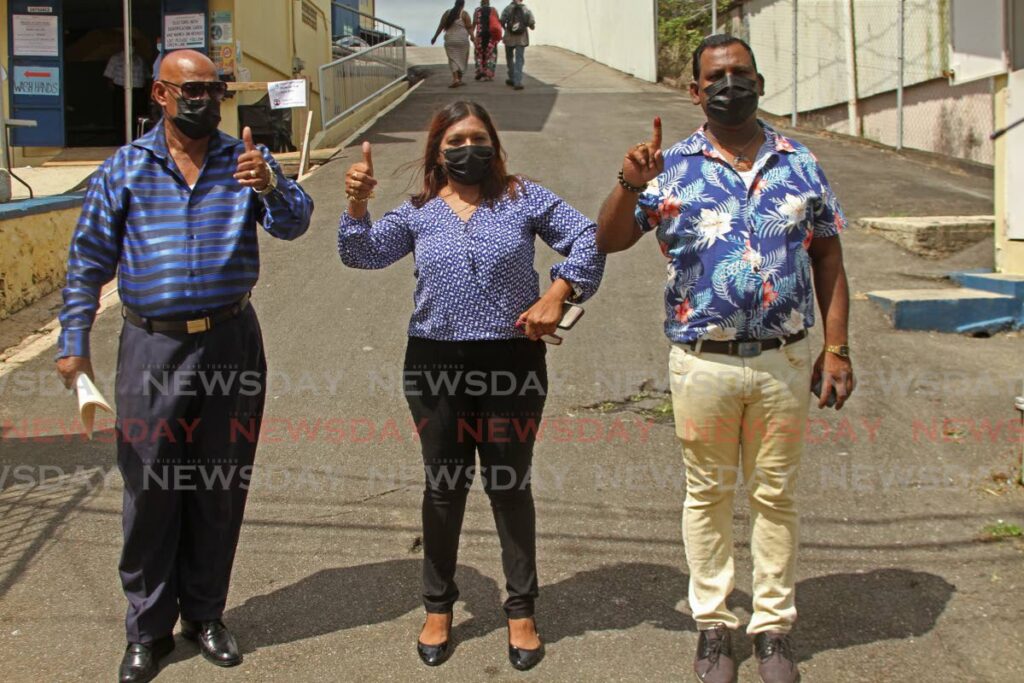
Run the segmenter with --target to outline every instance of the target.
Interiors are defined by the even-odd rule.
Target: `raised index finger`
[[[653,129],[653,134],[651,140],[651,145],[654,150],[661,149],[662,141],[662,121],[659,115],[654,118]]]

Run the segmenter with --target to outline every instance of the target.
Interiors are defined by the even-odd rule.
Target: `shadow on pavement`
[[[264,595],[251,598],[225,615],[225,621],[238,635],[243,651],[311,638],[357,627],[389,622],[421,607],[421,558],[407,559],[321,570],[293,584]],[[467,640],[489,632],[503,625],[500,615],[501,598],[496,583],[473,568],[460,564],[457,574],[464,610],[473,615],[468,621],[461,621],[454,630],[455,640]]]
[[[319,571],[292,585],[249,599],[224,617],[239,636],[246,651],[393,620],[421,607],[420,594],[421,559],[413,558]],[[794,637],[799,658],[803,662],[822,652],[882,641],[917,637],[933,630],[956,588],[937,575],[902,569],[885,569],[866,573],[828,575],[804,580],[796,587],[800,620]],[[696,631],[693,619],[675,607],[686,595],[688,576],[674,567],[649,563],[620,563],[577,574],[554,584],[543,586],[538,607],[538,628],[549,645],[593,631],[624,631],[646,623],[667,631]],[[453,635],[455,642],[464,642],[506,627],[497,583],[471,567],[460,565],[458,572],[463,614],[457,616]],[[752,639],[741,633],[733,646],[739,663],[752,656]],[[751,597],[738,589],[729,598],[730,608],[751,611]]]
[[[91,442],[81,434],[69,433],[39,436],[38,431],[48,431],[53,425],[40,422],[36,425],[24,425],[18,428],[5,428],[0,438],[0,598],[10,590],[72,512],[104,483],[113,466],[115,433],[112,429],[96,432]],[[21,438],[19,429],[27,434]]]
[[[851,647],[884,640],[896,640],[920,636],[932,630],[957,588],[941,577],[931,573],[889,568],[863,573],[835,574],[810,579],[800,582],[797,589],[797,602],[800,615],[796,643],[801,659],[805,660],[820,652]]]
[[[451,73],[447,66],[439,64],[414,67],[415,78],[427,79],[417,94],[417,107],[400,107],[375,123],[372,130],[371,142],[386,141],[383,136],[396,133],[425,132],[433,113],[453,101],[462,100],[476,101],[488,109],[499,132],[539,132],[543,130],[554,108],[559,93],[555,87],[525,73],[523,80],[524,90],[516,91],[504,84],[505,70],[503,65],[499,66],[498,74],[493,82],[478,82],[471,79],[463,88],[447,88]]]
[[[688,577],[675,567],[648,563],[619,563],[605,567],[580,573],[557,583],[542,587],[538,610],[538,627],[545,641],[553,643],[563,639],[582,635],[589,631],[625,630],[643,624],[650,624],[660,629],[672,631],[696,631],[695,623],[690,616],[676,609],[677,604],[686,596]]]
[[[799,661],[806,661],[822,651],[837,650],[887,640],[897,640],[924,635],[933,629],[956,589],[941,577],[930,573],[899,569],[884,569],[863,573],[834,574],[808,579],[797,583],[797,605],[799,616],[794,633],[794,643]],[[737,662],[741,662],[753,656],[752,639],[742,636],[735,645]],[[749,612],[751,608],[750,597],[741,593],[736,605]]]

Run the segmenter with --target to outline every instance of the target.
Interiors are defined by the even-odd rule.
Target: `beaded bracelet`
[[[620,169],[618,173],[618,182],[623,188],[632,193],[639,194],[645,191],[650,183],[645,183],[641,186],[635,186],[631,184],[626,180],[625,180],[623,171]]]

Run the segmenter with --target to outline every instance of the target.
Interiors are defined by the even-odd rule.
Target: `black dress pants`
[[[118,463],[124,482],[122,521],[124,540],[119,567],[123,589],[129,604],[126,619],[127,641],[145,644],[171,634],[179,615],[198,622],[222,617],[246,501],[264,405],[266,368],[261,331],[251,304],[236,317],[198,335],[150,333],[125,321],[121,334],[116,382]]]
[[[543,412],[547,392],[546,351],[544,343],[522,339],[510,340],[451,342],[422,339],[410,337],[405,360],[404,386],[406,398],[420,434],[426,481],[422,506],[424,560],[423,573],[423,599],[427,612],[448,613],[460,596],[455,577],[459,541],[468,492],[478,474],[490,501],[501,546],[507,594],[504,609],[509,618],[532,617],[538,590],[536,563],[536,520],[530,480],[533,449]]]

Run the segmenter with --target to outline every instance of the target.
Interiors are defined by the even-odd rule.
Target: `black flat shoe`
[[[449,637],[443,642],[437,645],[427,645],[417,640],[417,653],[423,663],[428,666],[435,667],[444,664],[450,657],[453,651],[451,635],[452,613],[448,613]]]
[[[149,644],[129,643],[123,656],[119,669],[119,683],[147,683],[155,678],[159,672],[159,660],[168,655],[175,647],[173,636],[166,636]]]
[[[545,649],[543,641],[538,649],[528,649],[516,647],[511,644],[509,635],[508,655],[511,665],[516,669],[520,671],[526,671],[531,669],[538,665],[544,657],[545,653]]]
[[[519,671],[526,671],[531,669],[541,662],[545,654],[545,650],[543,642],[539,648],[531,650],[516,647],[510,644],[508,648],[509,660],[512,666]]]
[[[183,637],[198,644],[202,654],[206,660],[220,667],[231,667],[236,666],[242,662],[243,658],[240,652],[235,638],[220,620],[197,622],[181,619],[181,633]]]
[[[452,652],[451,642],[450,639],[438,645],[426,645],[418,641],[417,644],[417,652],[421,660],[425,665],[433,667],[439,666],[443,664],[449,659]]]

